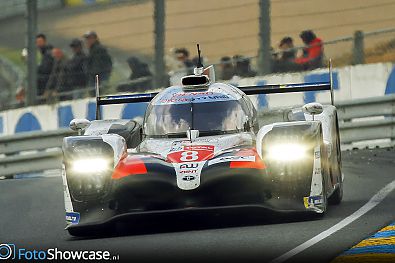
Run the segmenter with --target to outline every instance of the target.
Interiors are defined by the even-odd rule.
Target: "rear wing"
[[[331,86],[330,82],[318,82],[316,83],[302,83],[298,84],[272,85],[271,84],[267,85],[261,85],[245,86],[237,87],[247,95],[269,94],[282,93],[300,92],[315,91],[326,91],[324,90],[331,91]]]
[[[331,100],[331,104],[334,105],[333,89],[332,68],[332,64],[330,59],[329,61],[329,71],[330,81],[328,82],[307,83],[293,84],[286,84],[282,85],[280,84],[274,85],[270,84],[266,85],[246,86],[242,86],[236,87],[248,95],[270,94],[289,93],[297,92],[318,91],[330,91]],[[121,104],[132,103],[150,102],[158,93],[135,94],[115,95],[100,96],[99,93],[98,77],[96,75],[96,119],[99,119],[100,113],[100,106],[103,105]]]

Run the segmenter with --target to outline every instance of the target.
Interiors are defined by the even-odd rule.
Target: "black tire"
[[[337,115],[336,116],[336,132],[335,136],[336,136],[335,140],[336,146],[336,154],[335,158],[332,158],[331,166],[330,173],[331,171],[331,176],[337,177],[337,181],[339,182],[338,186],[332,194],[329,199],[329,204],[333,205],[337,205],[341,203],[343,196],[343,184],[341,166],[342,166],[341,159],[340,141],[339,134],[338,122]]]
[[[343,196],[343,182],[340,182],[338,188],[336,188],[336,189],[330,197],[329,199],[329,203],[332,205],[339,205],[341,203]]]

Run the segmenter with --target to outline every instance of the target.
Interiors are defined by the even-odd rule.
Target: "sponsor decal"
[[[219,93],[210,91],[206,91],[204,92],[183,92],[173,93],[171,96],[165,97],[160,98],[157,104],[161,105],[162,104],[177,104],[190,103],[192,100],[196,103],[210,102],[221,101],[235,100],[235,98],[233,98],[227,94]]]
[[[180,167],[180,169],[188,169],[197,168],[198,166],[198,164],[196,163],[184,163],[186,164],[181,164]]]
[[[188,174],[195,173],[195,174],[199,171],[197,169],[193,170],[183,170],[181,167],[180,169],[180,174]]]
[[[193,162],[197,162],[209,159],[214,153],[214,149],[215,147],[211,145],[194,145],[190,146],[182,146],[180,151],[170,152],[167,156],[168,161],[175,163]]]
[[[191,181],[196,179],[196,177],[192,175],[189,175],[182,177],[182,180],[187,181]]]
[[[248,162],[255,162],[255,156],[224,156],[226,157],[221,157],[213,159],[208,162],[209,167],[211,165],[225,162],[238,161],[243,162],[241,161]]]
[[[172,144],[169,152],[173,152],[180,151],[183,149],[182,142],[183,141],[174,141]]]
[[[199,161],[201,162],[179,163],[173,163],[174,168],[176,173],[177,185],[180,189],[185,190],[192,190],[200,186],[200,177],[202,169],[206,161]]]
[[[310,196],[308,197],[304,197],[303,199],[305,208],[306,206],[306,208],[315,207],[313,206],[317,205],[323,204],[323,197],[321,196]]]
[[[66,222],[69,224],[78,224],[80,220],[80,213],[76,212],[66,212]]]
[[[312,178],[310,192],[309,196],[316,196],[321,195],[323,191],[322,187],[323,187],[322,183],[323,181],[322,177],[321,162],[320,149],[320,145],[316,145],[314,149],[314,156],[313,165]]]

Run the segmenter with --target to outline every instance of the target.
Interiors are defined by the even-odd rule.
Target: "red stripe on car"
[[[120,179],[127,176],[132,175],[141,174],[145,174],[147,173],[147,169],[144,163],[140,158],[133,156],[128,156],[124,158],[120,160],[120,161],[116,167],[112,175],[112,179]]]
[[[234,154],[237,156],[255,156],[255,161],[231,161],[230,164],[230,168],[239,168],[258,169],[264,169],[267,167],[266,166],[263,161],[259,156],[255,149],[243,149]]]

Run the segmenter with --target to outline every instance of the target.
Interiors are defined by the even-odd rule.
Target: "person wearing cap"
[[[95,80],[95,76],[98,75],[100,81],[106,83],[109,79],[111,74],[112,68],[112,60],[107,50],[100,42],[97,34],[93,31],[87,31],[84,35],[86,47],[88,48],[89,52],[87,58],[87,64],[88,86],[94,86]]]
[[[82,41],[76,38],[71,41],[69,45],[72,50],[74,56],[68,61],[69,83],[71,89],[75,91],[73,94],[73,98],[76,99],[83,97],[84,93],[85,93],[82,89],[86,87],[87,83],[87,73],[86,75],[87,67],[87,57],[83,51]]]
[[[300,57],[296,59],[295,60],[296,63],[302,66],[305,70],[310,69],[314,69],[322,66],[323,64],[323,45],[322,40],[315,35],[313,31],[309,30],[305,30],[300,33],[300,37],[306,46],[303,50],[303,56]]]
[[[38,49],[41,55],[41,59],[39,64],[37,68],[37,96],[42,96],[44,93],[53,67],[54,61],[54,60],[51,53],[53,47],[47,43],[47,39],[45,34],[40,33],[36,37],[36,46]]]

